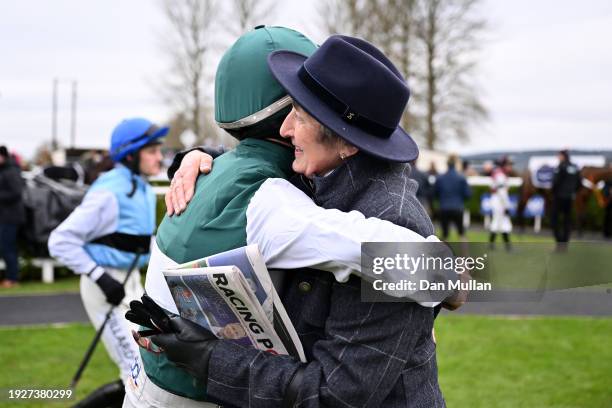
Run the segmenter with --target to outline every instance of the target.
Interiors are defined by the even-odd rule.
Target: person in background
[[[433,186],[430,182],[428,174],[422,171],[417,168],[416,163],[411,164],[412,169],[411,171],[410,178],[414,180],[418,183],[418,188],[416,194],[417,199],[426,210],[431,217],[432,213]]]
[[[512,162],[509,157],[504,156],[498,161],[498,165],[492,170],[491,176],[492,178],[491,193],[491,203],[492,217],[490,227],[490,235],[489,240],[491,249],[494,248],[497,234],[501,232],[507,250],[511,250],[510,235],[512,228],[512,224],[510,216],[510,206],[508,177],[512,170]]]
[[[487,160],[482,164],[482,168],[481,175],[486,176],[492,176],[492,175],[494,168],[494,164],[491,160]]]
[[[25,211],[22,198],[23,185],[20,168],[15,162],[9,153],[8,149],[4,146],[0,146],[0,254],[5,262],[6,274],[6,279],[1,281],[0,286],[4,288],[11,288],[17,285],[19,272],[17,238],[17,232],[20,224],[25,223]]]
[[[610,180],[606,180],[603,190],[603,197],[605,209],[603,232],[604,237],[608,239],[612,238],[612,180],[608,179]]]
[[[448,239],[450,223],[454,224],[461,239],[465,239],[465,232],[463,222],[463,213],[465,205],[465,201],[470,197],[471,191],[468,185],[465,177],[456,170],[457,156],[451,156],[448,161],[448,168],[447,172],[437,178],[434,187],[434,196],[439,202],[439,216],[442,229],[442,240]]]
[[[438,176],[438,172],[434,162],[432,161],[430,165],[430,167],[427,172],[427,174],[429,178],[430,184],[432,184],[432,186],[435,182],[435,178]]]
[[[102,335],[102,340],[110,356],[120,370],[120,380],[103,385],[79,403],[75,407],[110,407],[121,406],[125,393],[124,383],[131,377],[131,365],[138,352],[138,346],[132,341],[131,326],[124,317],[129,301],[140,298],[144,292],[138,269],[148,263],[152,235],[156,226],[156,198],[146,178],[160,173],[162,139],[169,131],[169,127],[158,127],[145,118],[125,119],[115,127],[111,135],[110,157],[116,164],[112,170],[103,174],[92,184],[80,205],[50,235],[48,245],[50,254],[81,276],[80,287],[83,304],[90,320],[97,330],[103,323],[109,310],[115,306]]]
[[[559,164],[554,173],[552,188],[552,200],[551,223],[555,239],[558,249],[565,249],[570,238],[571,228],[572,208],[577,190],[579,189],[581,180],[579,169],[575,164],[571,162],[568,150],[561,150],[558,156],[559,160]]]
[[[469,160],[465,159],[467,160],[463,160],[462,165],[462,171],[463,175],[467,177],[472,176],[476,176],[480,175],[478,173],[471,164]]]

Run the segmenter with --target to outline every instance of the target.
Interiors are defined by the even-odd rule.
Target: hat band
[[[396,129],[396,127],[392,128],[382,125],[368,118],[361,115],[322,86],[307,71],[303,64],[298,71],[298,76],[302,83],[324,103],[331,109],[340,115],[343,120],[379,138],[389,138]]]

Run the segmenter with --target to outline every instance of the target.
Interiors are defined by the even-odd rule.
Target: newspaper
[[[232,341],[244,346],[248,346],[276,354],[287,354],[306,362],[303,348],[296,332],[278,296],[256,244],[239,248],[179,265],[162,271],[180,315],[208,329],[218,337]]]

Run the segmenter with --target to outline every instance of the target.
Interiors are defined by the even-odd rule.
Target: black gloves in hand
[[[95,281],[104,293],[108,302],[113,305],[117,306],[125,296],[125,292],[124,288],[122,284],[112,277],[106,272],[105,272]]]
[[[219,340],[208,330],[198,324],[178,316],[171,318],[171,324],[175,332],[156,335],[151,337],[152,342],[164,350],[169,360],[186,371],[205,385],[207,385],[209,360],[213,350]]]
[[[186,371],[204,384],[207,384],[209,359],[218,340],[215,335],[203,327],[189,320],[176,316],[169,317],[165,311],[146,295],[143,295],[142,302],[134,301],[130,302],[130,309],[125,316],[130,321],[156,330],[161,333],[151,337],[152,342],[164,350],[169,360]]]
[[[170,323],[170,318],[164,309],[155,303],[149,296],[145,294],[141,297],[142,301],[130,301],[130,310],[127,311],[125,315],[126,319],[132,322],[155,330],[160,333],[173,333],[174,329]]]

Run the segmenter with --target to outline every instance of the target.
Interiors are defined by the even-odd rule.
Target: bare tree
[[[416,137],[423,140],[428,148],[439,146],[441,141],[456,138],[463,140],[467,139],[470,125],[487,117],[487,112],[480,99],[475,79],[475,71],[479,46],[485,22],[474,15],[480,0],[329,0],[321,9],[323,24],[328,33],[340,33],[362,37],[379,47],[396,65],[407,81],[411,92],[411,98],[402,120],[402,125]]]
[[[212,27],[218,12],[217,0],[183,0],[179,1],[167,0],[162,0],[161,5],[165,16],[171,28],[170,35],[164,37],[163,49],[170,56],[172,63],[169,78],[163,82],[163,93],[166,100],[174,105],[178,105],[180,112],[184,112],[190,127],[199,139],[203,139],[204,98],[205,66],[207,59],[208,53],[212,45]]]
[[[477,55],[485,22],[475,14],[479,0],[418,0],[416,31],[417,46],[421,48],[424,54],[422,80],[424,85],[425,139],[427,147],[433,149],[443,140],[455,139],[468,140],[470,125],[488,117],[487,111],[479,97],[475,74]]]
[[[319,13],[323,24],[323,29],[329,34],[343,34],[356,36],[360,36],[365,38],[369,37],[370,29],[366,26],[368,9],[372,8],[369,1],[365,0],[324,0],[319,9]]]
[[[396,25],[389,31],[392,33],[391,44],[391,52],[388,54],[395,63],[407,82],[411,92],[411,99],[405,110],[401,123],[403,127],[413,133],[417,133],[422,128],[420,119],[413,108],[420,98],[416,84],[416,78],[413,61],[418,60],[421,56],[417,53],[417,49],[413,46],[415,26],[415,16],[416,0],[391,0],[389,13],[393,16],[392,24]]]
[[[191,146],[185,146],[182,141],[180,137],[185,130],[190,128],[190,124],[186,119],[184,113],[179,113],[172,116],[168,122],[170,129],[165,139],[164,143],[166,147],[170,148],[178,151]]]
[[[408,105],[402,119],[403,127],[412,131],[419,128],[419,118],[411,112],[415,102],[415,94],[412,84],[415,80],[411,62],[419,57],[415,55],[415,48],[411,46],[414,38],[414,13],[416,0],[371,0],[367,1],[351,0],[332,0],[323,4],[320,11],[325,30],[329,33],[339,33],[361,37],[371,42],[382,50],[395,64],[409,84],[411,91],[411,101]]]

